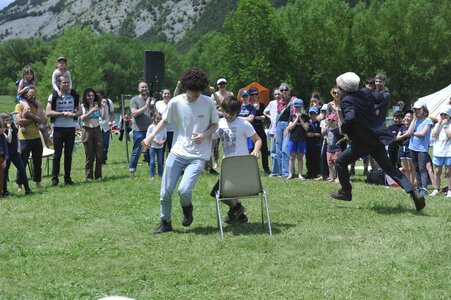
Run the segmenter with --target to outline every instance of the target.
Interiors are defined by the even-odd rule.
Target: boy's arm
[[[253,155],[257,157],[258,159],[260,151],[262,145],[262,141],[260,137],[259,137],[257,133],[256,133],[250,137],[251,139],[254,143],[254,149],[251,153],[251,155]]]

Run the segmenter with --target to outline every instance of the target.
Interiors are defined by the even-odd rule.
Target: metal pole
[[[122,122],[122,127],[124,131],[125,143],[126,156],[128,164],[130,162],[129,155],[128,143],[129,135],[127,128],[127,123],[125,117],[125,101],[124,96],[126,95],[121,94],[121,104]]]

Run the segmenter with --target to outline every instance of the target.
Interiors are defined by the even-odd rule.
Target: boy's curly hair
[[[180,81],[183,89],[188,90],[198,91],[202,91],[206,89],[208,87],[209,83],[207,74],[201,69],[196,67],[193,67],[183,72]]]

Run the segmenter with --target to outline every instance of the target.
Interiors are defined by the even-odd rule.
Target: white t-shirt
[[[438,135],[436,139],[435,140],[433,148],[433,156],[436,157],[451,157],[451,139],[448,138],[444,128],[450,128],[450,124],[443,124]]]
[[[209,96],[200,95],[198,99],[192,102],[188,101],[186,94],[182,94],[175,97],[169,102],[167,110],[163,115],[163,119],[174,126],[174,140],[171,152],[176,155],[188,159],[200,158],[208,161],[211,155],[211,136],[203,140],[200,144],[196,144],[192,139],[193,133],[203,133],[209,128],[211,124],[218,123],[219,119],[214,103]]]
[[[156,102],[155,107],[156,105],[156,110],[162,115],[164,114],[167,108],[168,104],[165,103],[164,100],[159,100],[161,101]],[[173,125],[169,123],[168,123],[166,127],[166,129],[168,132],[172,132],[173,130]]]
[[[276,132],[276,127],[277,109],[277,100],[273,100],[269,102],[268,106],[264,109],[264,113],[268,113],[269,111],[270,117],[270,125],[268,129],[268,133],[271,134],[275,134]]]
[[[252,125],[247,121],[241,118],[236,118],[233,122],[228,122],[223,118],[219,120],[219,125],[218,129],[215,134],[219,137],[222,143],[223,147],[223,151],[224,157],[232,156],[245,155],[249,154],[247,143],[247,139],[255,134],[256,132]]]
[[[107,99],[107,100],[109,104],[109,108],[108,110],[108,105],[105,106],[105,110],[104,113],[105,119],[104,119],[101,117],[100,116],[99,122],[101,129],[105,132],[109,131],[110,129],[110,127],[108,123],[112,114],[114,111],[114,107],[113,102],[109,99]]]
[[[167,139],[167,131],[165,127],[164,129],[159,132],[155,137],[152,143],[151,147],[155,149],[160,149],[164,147],[164,144],[160,145],[155,142],[158,141],[162,141]],[[156,126],[156,124],[151,124],[148,128],[146,133],[146,137],[150,135],[153,130]]]

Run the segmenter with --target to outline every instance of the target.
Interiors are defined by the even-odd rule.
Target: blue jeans
[[[270,134],[269,136],[270,144],[270,154],[272,162],[272,165],[271,174],[276,175],[280,175],[281,172],[280,171],[279,164],[276,158],[276,144],[274,136],[274,134]]]
[[[161,177],[163,173],[163,161],[164,147],[162,148],[155,148],[151,147],[148,151],[149,157],[149,162],[150,176],[153,177],[155,176],[155,165],[156,161],[155,160],[155,156],[157,156],[158,171],[158,175]]]
[[[206,160],[202,159],[188,159],[177,156],[172,153],[171,152],[167,158],[163,174],[160,193],[160,219],[169,222],[171,221],[172,199],[172,194],[176,186],[178,180],[183,172],[183,176],[178,187],[178,191],[181,206],[189,206],[192,202],[192,190],[204,168]]]
[[[142,150],[141,142],[146,136],[146,131],[133,131],[133,147],[131,156],[130,160],[129,171],[131,172],[135,172]]]
[[[108,152],[110,140],[111,132],[111,130],[105,131],[102,130],[103,142],[103,152],[102,163],[106,163],[107,159],[108,159]]]
[[[273,174],[277,175],[288,176],[288,168],[290,156],[288,149],[289,134],[287,137],[282,136],[284,132],[288,125],[288,121],[279,121],[276,125],[276,163],[273,164]],[[274,171],[281,171],[281,174]]]

